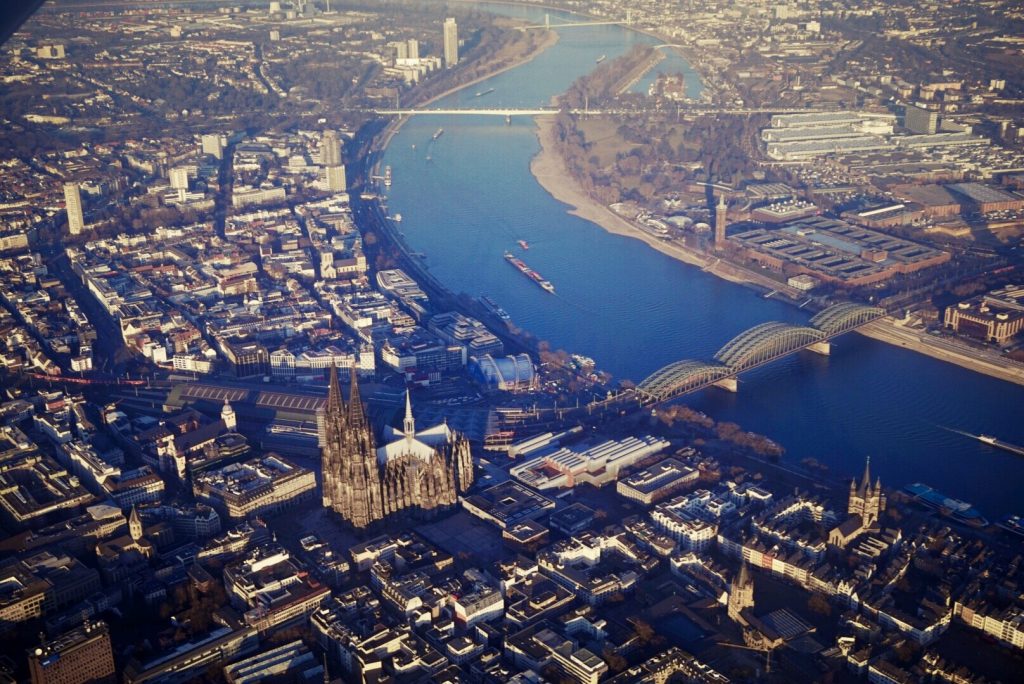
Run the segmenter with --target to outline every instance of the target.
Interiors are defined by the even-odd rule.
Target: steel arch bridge
[[[792,325],[774,321],[760,324],[745,331],[731,340],[716,353],[714,358],[735,372],[741,371],[798,350],[826,338],[826,334],[816,328]]]
[[[852,330],[886,314],[885,310],[877,307],[870,307],[853,303],[840,303],[823,310],[810,319],[810,324],[830,337]]]
[[[851,303],[840,303],[823,310],[810,320],[810,326],[800,326],[779,322],[766,322],[748,329],[731,340],[714,355],[715,363],[687,359],[672,363],[651,374],[636,387],[643,403],[658,403],[702,389],[736,376],[741,372],[770,362],[805,348],[824,343],[826,348],[822,353],[827,353],[827,341],[831,338],[853,330],[887,314],[884,309]]]
[[[732,370],[725,366],[694,360],[681,360],[665,366],[648,377],[636,387],[639,392],[662,401],[708,386],[733,374]]]

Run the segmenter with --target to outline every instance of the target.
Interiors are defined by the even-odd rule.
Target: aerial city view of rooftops
[[[905,0],[29,0],[4,10],[0,54],[0,683],[65,684],[553,684],[1022,682],[1024,666],[1024,8],[1011,0],[912,3]]]

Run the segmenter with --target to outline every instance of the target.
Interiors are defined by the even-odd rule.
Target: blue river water
[[[638,381],[665,364],[683,358],[708,359],[737,333],[765,320],[804,321],[807,314],[669,258],[635,239],[609,234],[596,225],[568,214],[568,207],[552,198],[530,173],[529,164],[539,149],[533,121],[515,116],[508,126],[501,116],[416,116],[407,121],[385,152],[384,163],[392,166],[394,182],[387,192],[390,212],[403,214],[401,228],[411,248],[424,254],[432,274],[453,291],[492,297],[511,314],[515,323],[556,347],[587,355],[615,377]],[[839,477],[860,473],[867,454],[872,457],[872,471],[893,488],[920,480],[952,496],[972,502],[989,518],[1023,511],[1024,459],[938,428],[944,425],[1024,445],[1024,388],[852,334],[835,340],[830,358],[802,353],[742,376],[737,395],[713,389],[686,398],[685,403],[720,420],[729,420],[773,438],[787,449],[786,461],[815,457]],[[530,62],[460,91],[432,105],[439,107],[545,106],[581,75],[592,71],[601,54],[611,59],[652,38],[619,26],[559,28],[560,41]],[[557,295],[548,294],[514,270],[502,257],[511,249],[556,286]],[[543,10],[515,6],[478,5],[496,13],[526,16],[542,24]],[[679,56],[664,60],[661,69],[684,72],[689,82],[696,77]],[[519,249],[517,240],[527,240],[529,251]]]

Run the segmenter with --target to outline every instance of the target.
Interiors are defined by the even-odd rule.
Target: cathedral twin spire
[[[329,378],[328,400],[326,408],[326,414],[333,416],[340,415],[344,410],[344,403],[338,379],[337,367],[332,365]]]
[[[419,514],[431,514],[457,504],[459,494],[469,488],[474,478],[471,450],[464,437],[451,432],[446,443],[431,446],[432,455],[425,460],[404,449],[389,456],[387,446],[377,449],[373,432],[362,403],[355,368],[351,372],[351,390],[347,405],[342,395],[336,368],[331,367],[327,401],[322,417],[323,506],[331,508],[355,527],[361,529],[378,520],[409,509]],[[409,394],[407,391],[403,432],[399,437],[404,441],[416,440],[416,428]]]
[[[340,388],[337,367],[332,365],[329,378],[328,399],[325,411],[326,415],[343,419],[346,423],[354,428],[361,428],[367,424],[364,408],[361,400],[356,370],[353,366],[350,370],[350,395],[347,408]]]
[[[383,517],[380,476],[376,461],[374,440],[359,393],[358,380],[355,369],[351,368],[351,390],[347,407],[342,395],[336,367],[332,366],[330,373],[327,402],[322,419],[324,440],[322,447],[323,491],[323,504],[333,509],[359,529]]]

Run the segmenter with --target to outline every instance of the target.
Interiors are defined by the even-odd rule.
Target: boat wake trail
[[[973,439],[977,439],[977,435],[961,430],[944,426],[939,424],[931,423],[933,426],[946,431],[964,436]]]
[[[600,313],[585,306],[580,303],[567,298],[560,294],[555,293],[554,296],[569,306],[590,316],[596,316]]]

